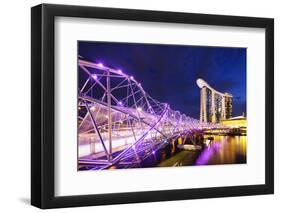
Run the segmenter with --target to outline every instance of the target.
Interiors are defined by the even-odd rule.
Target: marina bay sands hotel
[[[228,93],[222,93],[216,90],[210,86],[207,82],[202,79],[197,79],[196,83],[199,87],[201,89],[200,94],[200,121],[203,122],[208,122],[217,123],[230,118],[232,117],[232,95]]]

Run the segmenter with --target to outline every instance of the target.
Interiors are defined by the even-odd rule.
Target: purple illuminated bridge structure
[[[154,155],[160,149],[166,146],[171,140],[175,140],[179,137],[184,137],[195,131],[207,129],[218,129],[223,127],[219,124],[203,122],[171,109],[168,103],[161,103],[147,94],[141,84],[134,77],[127,74],[121,70],[108,67],[100,63],[95,63],[87,61],[80,57],[78,60],[79,71],[84,72],[80,77],[79,81],[78,102],[78,164],[79,168],[86,166],[93,170],[106,169],[114,167],[137,167],[143,160]]]

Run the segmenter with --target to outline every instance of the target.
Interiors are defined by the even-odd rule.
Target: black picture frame
[[[186,13],[155,11],[123,9],[119,9],[96,7],[57,5],[49,4],[42,4],[31,8],[31,204],[43,209],[50,208],[113,204],[192,199],[205,198],[209,198],[266,194],[270,194],[274,193],[274,20],[270,18],[265,18],[230,16]],[[191,24],[264,28],[266,33],[265,74],[266,103],[265,110],[266,119],[265,130],[265,184],[258,185],[232,186],[208,188],[187,189],[137,192],[104,194],[63,196],[57,197],[54,194],[55,184],[54,157],[55,108],[54,65],[55,56],[54,52],[55,48],[54,39],[54,21],[57,16],[68,17],[93,18],[123,20],[154,22]]]

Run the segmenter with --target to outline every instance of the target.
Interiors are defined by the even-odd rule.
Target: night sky
[[[200,109],[200,90],[196,83],[197,78],[201,78],[208,82],[210,86],[221,92],[227,92],[233,94],[233,116],[238,116],[245,112],[246,114],[246,48],[234,48],[214,47],[175,45],[162,45],[148,44],[126,43],[100,42],[92,42],[78,41],[78,54],[86,59],[96,62],[100,62],[107,66],[118,69],[122,69],[126,73],[133,76],[138,82],[142,83],[142,87],[152,97],[162,102],[169,103],[173,110],[178,110],[189,116],[199,119]]]

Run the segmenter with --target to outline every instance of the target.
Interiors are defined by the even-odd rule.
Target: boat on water
[[[193,150],[193,151],[197,150],[201,150],[202,148],[202,146],[200,145],[186,144],[179,144],[178,147],[179,149],[188,150]]]

